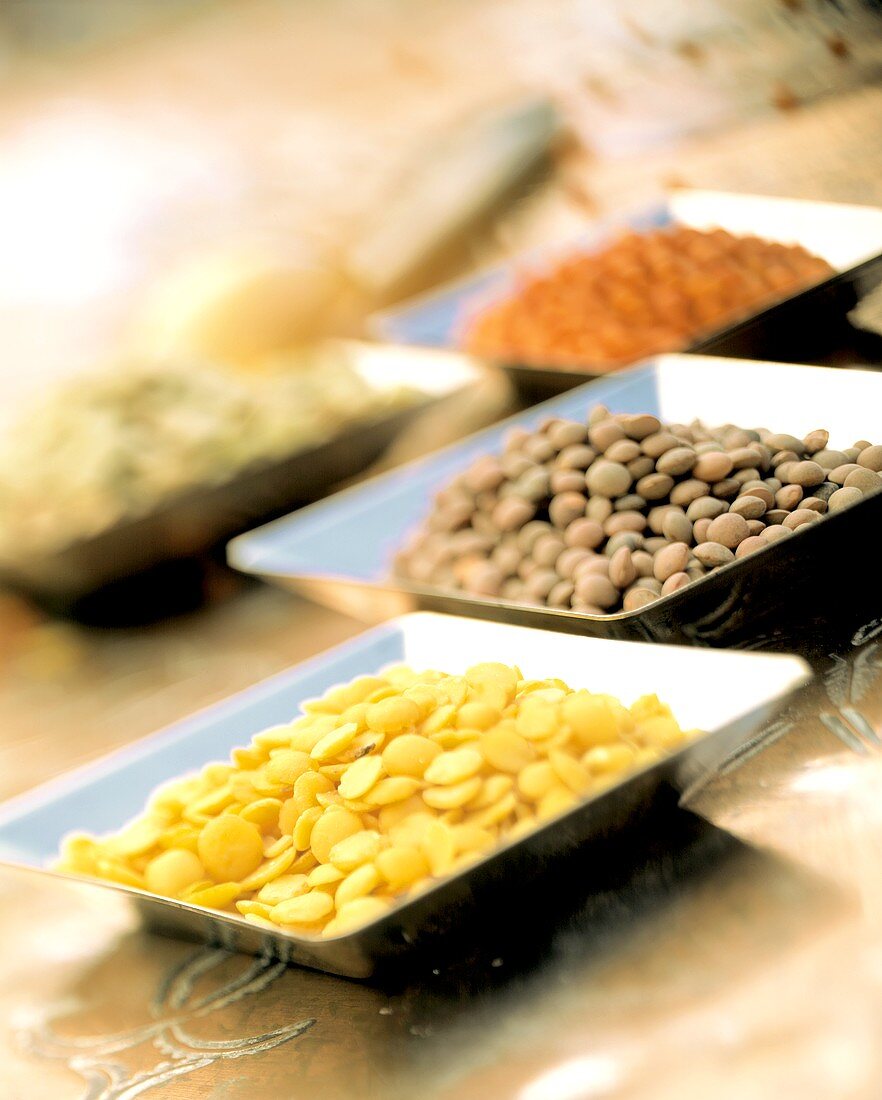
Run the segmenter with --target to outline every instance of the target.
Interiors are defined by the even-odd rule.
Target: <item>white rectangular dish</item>
[[[561,677],[571,685],[618,695],[626,703],[653,691],[670,704],[681,725],[707,731],[669,756],[632,774],[526,835],[497,847],[477,862],[356,931],[328,939],[312,939],[255,927],[236,915],[212,911],[109,882],[96,883],[95,888],[122,892],[138,903],[149,925],[163,932],[208,941],[252,954],[263,953],[342,975],[363,977],[443,935],[450,942],[469,935],[475,918],[503,917],[507,902],[529,907],[530,890],[541,875],[557,875],[560,861],[576,853],[584,861],[589,845],[598,844],[607,858],[617,834],[647,811],[665,789],[670,794],[695,784],[727,758],[754,743],[788,697],[811,678],[807,665],[799,657],[628,644],[428,614],[415,614],[393,621],[147,738],[44,785],[0,807],[0,863],[32,872],[70,878],[50,869],[64,836],[73,830],[100,833],[116,830],[140,812],[156,786],[223,757],[263,728],[293,719],[303,701],[321,694],[331,686],[400,662],[457,673],[484,659],[519,664],[528,678]]]

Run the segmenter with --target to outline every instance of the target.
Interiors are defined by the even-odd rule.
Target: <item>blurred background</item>
[[[377,357],[365,344],[370,314],[447,280],[575,235],[688,187],[882,206],[882,3],[872,0],[242,0],[6,0],[0,6],[0,798],[6,798],[238,690],[360,630],[359,621],[233,574],[223,563],[225,538],[370,471],[417,455],[511,411],[518,400],[502,376],[475,366],[467,381],[430,357]],[[25,936],[25,912],[12,878],[2,884],[6,935]]]
[[[512,397],[499,377],[483,376],[468,396],[414,430],[412,413],[425,412],[430,366],[370,375],[342,344],[314,346],[323,337],[364,338],[369,313],[436,283],[542,244],[561,241],[685,186],[872,204],[882,202],[882,41],[879,5],[869,0],[634,0],[430,0],[417,4],[396,0],[226,0],[12,0],[0,7],[0,509],[0,795],[7,795],[121,740],[129,740],[354,631],[356,622],[238,579],[222,565],[224,536],[303,501],[329,488],[307,471],[326,470],[325,482],[363,474],[395,440],[389,463],[439,444],[511,409]],[[253,480],[235,497],[218,489],[247,464],[275,463],[300,450],[307,461],[280,467],[275,490]],[[166,502],[183,494],[193,507],[183,516],[167,518]]]

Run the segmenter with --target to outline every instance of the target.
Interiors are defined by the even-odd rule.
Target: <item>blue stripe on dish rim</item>
[[[369,322],[372,332],[382,339],[396,343],[439,348],[456,348],[460,346],[459,333],[464,319],[511,289],[518,272],[526,268],[540,268],[572,252],[598,251],[615,232],[627,229],[644,232],[671,224],[673,219],[669,204],[659,203],[625,218],[604,219],[590,232],[562,244],[537,248],[525,253],[514,261],[494,266],[474,275],[429,292],[377,314]]]

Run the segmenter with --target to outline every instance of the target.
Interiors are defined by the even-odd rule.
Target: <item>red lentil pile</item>
[[[775,243],[752,236],[736,236],[720,229],[702,231],[675,225],[644,234],[628,233],[597,254],[573,255],[548,272],[526,276],[511,296],[487,308],[468,323],[464,341],[469,352],[499,360],[571,369],[575,367],[605,372],[649,355],[686,348],[701,337],[753,311],[832,275],[830,264],[799,246]]]

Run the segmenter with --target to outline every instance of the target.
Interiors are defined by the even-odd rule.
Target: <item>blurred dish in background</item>
[[[784,245],[751,236],[737,236],[720,229],[703,231],[675,225],[643,234],[625,233],[598,253],[574,253],[549,271],[524,274],[513,293],[465,320],[464,345],[471,352],[500,360],[548,366],[581,367],[598,372],[610,371],[642,357],[688,347],[700,335],[835,273],[832,266],[798,245]]]
[[[762,320],[772,301],[800,299],[794,285],[824,284],[836,273],[847,273],[882,255],[882,208],[682,188],[672,192],[665,201],[622,218],[601,222],[593,232],[573,241],[550,244],[372,315],[369,324],[375,335],[398,343],[453,348],[467,344],[503,365],[522,395],[536,401],[583,383],[586,379],[621,368],[658,349],[707,350],[712,332],[724,336],[747,315]],[[774,355],[791,360],[785,349],[776,346]]]
[[[288,455],[327,439],[346,424],[417,400],[417,392],[401,386],[390,391],[373,388],[336,347],[327,346],[278,357],[266,371],[253,377],[198,363],[122,365],[66,382],[25,412],[8,433],[0,459],[0,554],[7,561],[58,549],[73,541],[91,536],[126,518],[138,516],[193,486],[219,484],[241,470]]]
[[[0,573],[5,581],[55,606],[65,607],[87,592],[168,561],[195,558],[231,534],[324,494],[332,485],[363,472],[413,418],[476,382],[477,366],[445,354],[374,348],[348,342],[328,342],[264,358],[260,370],[246,371],[194,363],[123,365],[84,376],[48,394],[7,432],[0,457]]]

